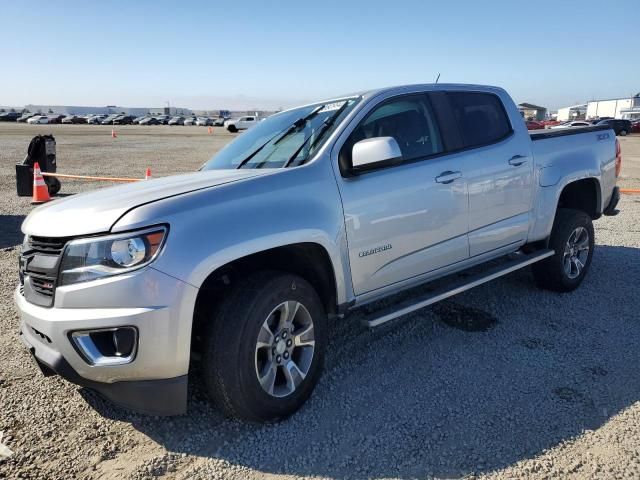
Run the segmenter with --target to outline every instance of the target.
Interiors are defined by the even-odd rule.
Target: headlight
[[[132,271],[147,265],[155,259],[163,246],[167,231],[165,227],[160,226],[136,232],[98,237],[80,239],[69,242],[64,252],[60,269],[60,285],[67,285],[111,276]]]

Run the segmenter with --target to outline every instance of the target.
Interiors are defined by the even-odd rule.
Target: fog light
[[[119,365],[130,363],[135,357],[137,349],[138,332],[135,327],[119,327],[91,330],[76,331],[71,333],[71,341],[78,352],[86,362],[92,365]]]

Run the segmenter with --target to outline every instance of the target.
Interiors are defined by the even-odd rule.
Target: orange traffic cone
[[[33,192],[32,200],[31,204],[38,204],[47,202],[51,199],[49,194],[48,189],[41,172],[40,167],[38,162],[35,162],[34,167]]]
[[[208,133],[209,135],[213,134],[213,129],[210,125],[208,128]]]
[[[117,138],[117,135],[114,128],[112,128],[111,137],[113,138]]]
[[[145,174],[145,180],[151,179],[152,175],[151,173],[151,169],[149,168],[147,168]]]

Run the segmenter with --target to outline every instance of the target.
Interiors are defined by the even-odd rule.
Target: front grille
[[[66,237],[52,237],[30,236],[26,245],[24,245],[20,260],[20,277],[26,301],[42,306],[52,306],[57,280],[61,257],[66,244],[71,239]]]
[[[28,243],[31,250],[38,252],[50,254],[59,255],[62,251],[66,243],[70,239],[66,238],[56,238],[48,237],[30,236]]]
[[[55,277],[37,276],[34,274],[29,274],[29,276],[33,290],[43,295],[48,296],[53,296],[53,292],[56,279]]]

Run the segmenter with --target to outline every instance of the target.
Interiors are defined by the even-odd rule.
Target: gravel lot
[[[29,139],[37,132],[52,132],[57,137],[59,172],[141,177],[148,165],[156,176],[196,169],[233,136],[216,128],[212,136],[199,127],[120,127],[118,139],[111,139],[109,126],[35,126],[0,124],[0,432],[4,432],[3,443],[15,453],[0,464],[0,478],[232,478],[241,479],[311,477],[318,478],[444,478],[473,477],[500,478],[636,478],[640,477],[640,384],[638,380],[640,332],[640,195],[623,197],[620,216],[596,221],[597,245],[591,271],[581,288],[570,294],[555,294],[535,289],[529,270],[517,272],[372,332],[360,326],[356,316],[333,323],[325,373],[310,402],[293,418],[273,426],[250,426],[226,420],[210,405],[196,383],[190,387],[189,414],[168,419],[145,417],[113,407],[98,396],[55,377],[43,378],[18,339],[18,318],[11,298],[16,282],[20,223],[32,207],[28,199],[16,197],[13,164],[23,159]],[[640,136],[622,138],[624,163],[621,186],[640,189]],[[102,187],[106,184],[65,181],[61,191],[66,194]]]

